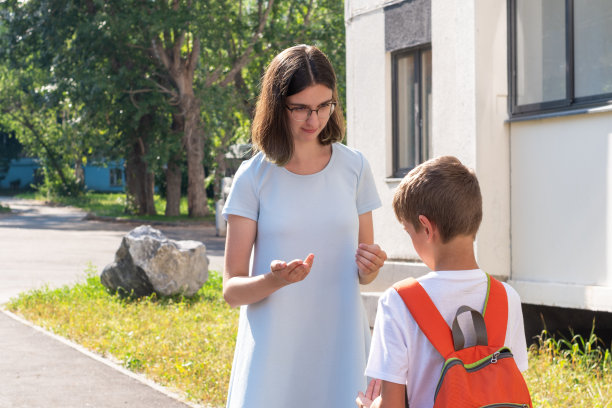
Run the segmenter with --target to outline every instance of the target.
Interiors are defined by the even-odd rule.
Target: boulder
[[[206,246],[198,241],[180,241],[170,240],[158,230],[148,226],[141,226],[132,230],[123,238],[120,246],[115,255],[115,261],[104,268],[100,278],[103,285],[111,291],[135,297],[147,296],[155,292],[160,295],[167,296],[181,294],[187,296],[192,296],[201,288],[208,278],[208,259],[206,255]]]

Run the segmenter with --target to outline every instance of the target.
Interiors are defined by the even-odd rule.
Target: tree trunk
[[[128,201],[133,203],[138,215],[156,215],[156,210],[154,204],[154,174],[148,170],[148,166],[144,158],[146,151],[146,138],[151,119],[151,115],[144,115],[140,120],[136,136],[132,143],[131,150],[126,162],[126,177]]]
[[[77,159],[75,162],[74,171],[75,179],[80,188],[84,188],[85,186],[85,179],[83,163],[81,159]]]
[[[199,101],[195,97],[192,91],[181,96],[180,106],[185,118],[184,144],[187,156],[188,178],[188,212],[190,217],[201,217],[209,214],[207,203],[207,199],[205,189],[205,177],[203,164],[204,154],[204,139],[199,117],[200,113]]]
[[[166,171],[166,181],[167,185],[166,190],[166,203],[165,216],[180,216],[180,207],[181,189],[182,173],[180,163],[180,155],[173,157],[169,162]]]
[[[182,148],[170,156],[165,175],[166,175],[166,203],[165,216],[180,216],[180,210],[181,190],[182,182],[182,175],[183,153]],[[184,134],[184,119],[182,115],[178,114],[173,114],[173,121],[171,126],[173,137]]]

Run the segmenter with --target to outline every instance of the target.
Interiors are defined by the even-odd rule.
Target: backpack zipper
[[[481,407],[479,408],[529,408],[529,405],[527,404],[506,403],[497,403],[495,404],[486,405]]]
[[[458,358],[452,358],[446,361],[443,367],[436,389],[434,396],[434,401],[442,385],[442,381],[448,370],[452,367],[459,364],[463,365],[467,372],[472,372],[477,371],[491,364],[496,364],[499,359],[513,357],[513,355],[507,347],[503,347],[495,352],[493,354],[474,363],[466,365]],[[521,407],[521,404],[515,406]],[[495,405],[491,405],[491,407],[495,407]]]

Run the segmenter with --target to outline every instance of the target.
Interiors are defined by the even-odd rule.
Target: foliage
[[[531,392],[533,405],[539,407],[558,407],[562,406],[581,407],[612,407],[612,359],[609,348],[605,348],[600,339],[594,334],[594,325],[588,340],[579,335],[573,335],[571,339],[564,339],[557,340],[545,330],[538,337],[538,343],[531,346],[529,351],[530,367],[525,373],[525,377]]]
[[[221,406],[225,400],[236,337],[238,310],[229,308],[222,298],[222,277],[211,271],[208,281],[193,298],[174,297],[161,299],[153,296],[135,301],[130,301],[108,293],[93,270],[90,270],[85,282],[56,289],[44,288],[23,294],[9,302],[7,308],[43,327],[80,344],[104,356],[116,359],[128,369],[141,373],[157,382],[181,393],[187,398],[198,402]]]
[[[82,158],[77,133],[74,128],[79,126],[69,119],[70,101],[57,94],[53,88],[46,86],[49,75],[43,71],[34,69],[22,70],[11,69],[0,64],[0,120],[5,128],[12,129],[27,155],[39,158],[44,170],[46,188],[50,191],[77,196],[81,189],[75,174],[70,170],[77,158]]]
[[[0,79],[4,91],[0,100],[1,116],[8,120],[31,155],[44,155],[42,162],[51,185],[48,190],[57,191],[55,177],[72,192],[68,178],[72,168],[77,185],[80,181],[79,168],[89,160],[104,158],[109,160],[126,159],[137,149],[143,156],[149,170],[161,177],[169,161],[178,159],[184,168],[189,144],[177,119],[186,112],[181,99],[191,85],[201,109],[199,118],[206,151],[202,161],[217,179],[212,183],[217,187],[221,174],[215,173],[228,146],[236,141],[247,142],[251,116],[257,95],[260,77],[272,57],[284,48],[302,42],[318,45],[330,58],[337,71],[341,98],[344,94],[344,39],[343,2],[335,0],[276,0],[154,1],[146,2],[131,0],[92,1],[56,0],[4,0],[0,5],[0,51],[3,69]],[[173,68],[193,67],[193,75],[180,77]],[[27,131],[26,119],[32,122],[32,129]]]

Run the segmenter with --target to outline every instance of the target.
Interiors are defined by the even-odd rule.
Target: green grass
[[[193,298],[176,297],[159,299],[154,296],[133,301],[109,294],[101,284],[98,275],[90,271],[85,282],[70,287],[66,286],[59,289],[41,289],[22,294],[8,303],[6,308],[32,322],[104,356],[111,356],[129,369],[142,374],[195,402],[221,406],[225,402],[237,332],[238,309],[231,309],[222,298],[222,279],[216,272],[211,272],[208,281]]]
[[[6,206],[3,206],[1,203],[0,206],[0,213],[6,213],[11,212],[11,211],[10,207]]]
[[[597,337],[593,329],[588,340],[577,334],[570,339],[563,339],[557,340],[545,331],[538,337],[538,343],[530,347],[529,354],[529,368],[524,375],[530,390],[534,407],[584,407],[597,408],[612,407],[612,358],[610,352]]]
[[[44,195],[34,192],[29,193],[22,193],[18,195],[19,198],[34,199],[42,201],[48,201],[53,204],[72,206],[82,209],[97,216],[118,218],[132,220],[158,221],[185,222],[210,222],[214,223],[214,211],[209,215],[205,217],[196,217],[192,218],[188,217],[188,205],[186,197],[181,197],[180,208],[180,215],[173,217],[165,217],[165,212],[166,200],[158,195],[154,195],[154,204],[158,215],[153,216],[147,215],[134,215],[126,213],[126,195],[123,193],[102,193],[88,192],[78,197],[55,197],[50,200]],[[212,202],[208,204],[210,211],[214,208]]]
[[[90,271],[85,282],[69,287],[36,290],[22,294],[7,304],[8,309],[41,326],[102,355],[116,358],[128,369],[138,372],[195,402],[221,407],[225,402],[237,332],[238,310],[229,308],[222,298],[222,278],[213,271],[204,287],[192,298],[158,298],[154,296],[133,301],[109,294],[101,284],[98,275]],[[585,407],[612,408],[612,358],[610,352],[593,333],[586,339],[578,335],[570,339],[555,340],[545,330],[529,351],[529,368],[524,374],[531,393],[534,407]]]

